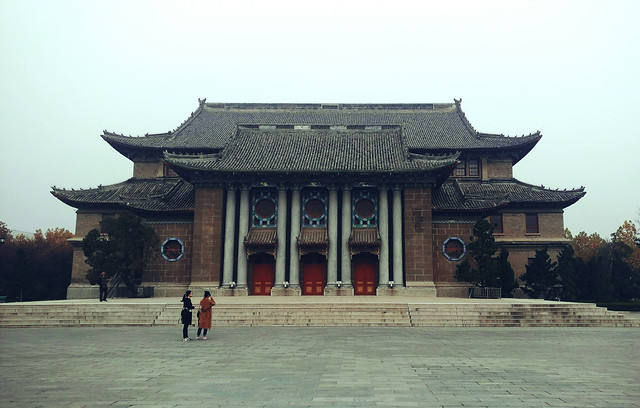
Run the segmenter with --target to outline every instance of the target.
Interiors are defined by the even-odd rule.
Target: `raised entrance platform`
[[[480,299],[394,297],[284,297],[255,296],[251,297],[219,297],[213,313],[213,326],[375,326],[520,327],[580,326],[589,327],[640,327],[640,321],[623,312],[614,312],[591,304],[514,299],[485,300]],[[93,326],[179,326],[180,298],[149,298],[145,299],[111,299],[104,304],[92,299],[0,304],[0,327]],[[194,305],[199,301],[198,296],[194,296]]]

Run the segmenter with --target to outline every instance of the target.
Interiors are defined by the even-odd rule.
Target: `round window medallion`
[[[165,260],[170,261],[178,261],[184,254],[184,245],[180,239],[176,238],[168,238],[162,245],[161,251],[163,256]]]
[[[464,243],[460,238],[454,237],[449,237],[444,242],[442,246],[442,251],[444,255],[448,260],[453,261],[457,261],[463,258],[466,252],[466,247]]]
[[[364,198],[357,201],[355,205],[355,211],[356,215],[362,219],[368,219],[375,215],[375,206],[373,202],[369,199]]]
[[[274,203],[271,199],[264,199],[259,200],[255,205],[255,211],[256,215],[262,219],[268,219],[272,218],[275,214],[276,208]]]
[[[316,198],[311,198],[313,199],[308,200],[304,207],[305,213],[309,218],[314,219],[318,219],[322,217],[325,213],[325,204],[321,200]]]

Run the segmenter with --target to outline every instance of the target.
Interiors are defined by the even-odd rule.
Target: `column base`
[[[273,287],[271,290],[271,296],[301,296],[301,288],[298,286],[294,286],[292,285],[286,288],[282,286]]]
[[[324,289],[324,295],[327,296],[352,296],[354,295],[354,291],[352,286],[343,285],[339,288],[336,286],[326,286]]]

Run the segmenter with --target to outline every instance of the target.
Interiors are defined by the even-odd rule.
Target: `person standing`
[[[200,302],[201,309],[198,316],[198,326],[197,335],[196,339],[200,339],[200,334],[203,329],[203,335],[202,339],[206,340],[207,331],[211,329],[212,323],[212,307],[216,304],[210,292],[205,290],[204,294],[204,298]]]
[[[99,279],[100,293],[99,298],[101,303],[103,301],[107,302],[108,285],[108,278],[106,277],[106,273],[103,271],[100,275]]]
[[[188,332],[188,326],[192,324],[192,315],[191,311],[194,307],[191,300],[192,294],[192,290],[187,290],[183,296],[181,302],[183,303],[183,307],[181,313],[181,318],[183,325],[183,337],[182,341],[189,341]]]

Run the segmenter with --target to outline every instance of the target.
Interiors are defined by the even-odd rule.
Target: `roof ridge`
[[[202,113],[206,102],[206,98],[202,99],[198,98],[198,104],[199,104],[197,109],[191,113],[190,117],[183,121],[175,130],[171,131],[171,130],[166,133],[169,135],[171,135],[170,140],[174,140],[177,134],[185,127],[189,124],[197,117]]]
[[[472,135],[477,137],[478,133],[468,120],[465,113],[463,112],[461,108],[462,98],[458,99],[453,98],[456,106],[456,110],[463,123]]]

